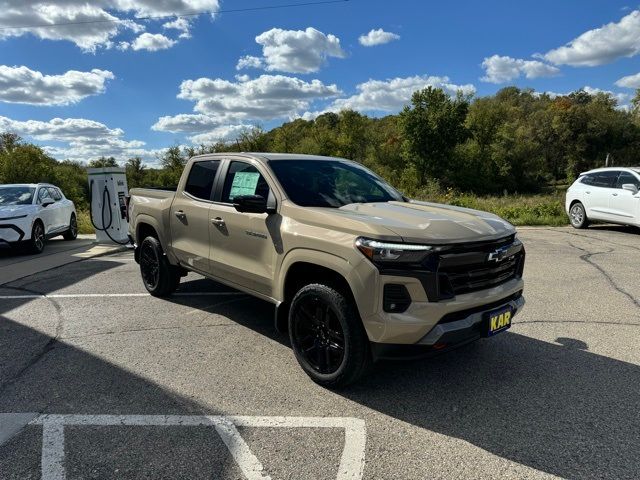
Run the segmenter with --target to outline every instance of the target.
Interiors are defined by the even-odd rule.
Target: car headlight
[[[356,241],[355,245],[367,258],[377,265],[401,264],[402,265],[421,264],[427,257],[441,249],[437,246],[397,243],[392,243],[360,237]]]

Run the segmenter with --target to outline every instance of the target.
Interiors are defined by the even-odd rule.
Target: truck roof
[[[334,157],[302,154],[282,153],[243,152],[227,152],[225,153],[216,153],[199,155],[191,158],[195,159],[225,157],[227,157],[231,155],[252,158],[260,161],[283,160],[314,160],[337,161],[351,161],[351,160]]]

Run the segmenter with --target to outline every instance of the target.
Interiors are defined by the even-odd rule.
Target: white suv
[[[611,167],[592,170],[581,174],[567,191],[565,207],[570,219],[571,225],[575,228],[586,228],[590,221],[599,221],[627,225],[640,226],[640,167],[634,168]]]
[[[33,253],[40,253],[44,248],[44,243],[46,239],[61,235],[67,240],[74,240],[77,236],[77,225],[76,210],[72,201],[66,199],[59,188],[49,184],[14,184],[10,185],[0,185],[0,248],[12,245],[26,244]]]

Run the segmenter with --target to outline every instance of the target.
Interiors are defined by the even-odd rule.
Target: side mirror
[[[52,200],[44,200],[41,205],[45,208],[49,206],[54,204],[55,202]]]
[[[233,201],[233,205],[238,212],[245,213],[268,213],[267,199],[260,195],[242,195],[240,196],[236,196]]]
[[[634,184],[623,184],[622,187],[622,189],[632,192],[633,195],[637,194],[639,190],[637,186]]]

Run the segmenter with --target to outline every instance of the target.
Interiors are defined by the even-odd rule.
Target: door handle
[[[182,220],[186,218],[186,214],[181,210],[179,210],[175,212],[175,215],[177,218]]]
[[[612,193],[612,196],[618,196],[618,193]]]
[[[586,194],[590,194],[592,192],[589,191],[585,191]]]
[[[221,227],[225,225],[225,220],[220,217],[216,217],[211,220],[211,223],[216,226]]]

